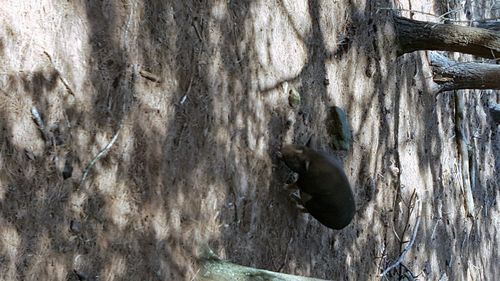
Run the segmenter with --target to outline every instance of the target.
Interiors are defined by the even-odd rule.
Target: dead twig
[[[450,10],[445,13],[444,13],[438,17],[441,20],[443,20],[445,16],[446,16],[453,13],[459,12],[461,8],[457,8],[457,9]]]
[[[397,11],[404,12],[417,13],[421,14],[431,16],[438,18],[440,17],[434,14],[420,11],[418,11],[409,9],[397,8],[378,8],[377,10],[377,14],[380,10],[383,10]]]
[[[72,96],[75,96],[74,92],[72,89],[69,85],[69,84],[62,75],[60,71],[58,70],[51,57],[46,51],[43,51],[44,54],[48,57],[49,61],[52,65],[59,75],[58,75],[60,80],[68,91]]]
[[[395,262],[384,270],[380,275],[380,277],[383,277],[389,272],[393,269],[400,265],[403,261],[405,257],[405,256],[409,251],[413,245],[415,241],[417,232],[418,232],[420,221],[420,214],[419,216],[418,214],[417,219],[415,226],[413,230],[412,236],[408,244],[406,245],[397,261]]]
[[[451,10],[441,15],[437,15],[430,13],[414,10],[410,9],[396,8],[378,8],[377,10],[377,14],[380,10],[387,10],[404,12],[417,13],[419,14],[431,16],[437,18],[441,20],[447,15],[451,14],[452,13],[459,12],[459,9],[457,9]]]
[[[439,217],[434,225],[433,230],[430,237],[432,241],[434,238],[434,236],[438,225],[441,219]]]
[[[394,224],[392,228],[394,234],[400,243],[402,242],[402,241],[398,234],[397,233],[397,232],[394,227]]]
[[[402,280],[410,280],[412,281],[416,279],[421,273],[415,276],[415,275],[405,264],[401,263],[401,266],[405,269],[405,273],[404,273],[403,277],[407,279],[399,279]]]
[[[116,141],[120,131],[121,127],[121,125],[120,125],[117,131],[109,143],[91,160],[85,169],[85,170],[80,181],[80,186],[82,186],[84,182],[87,177],[89,172],[98,160],[105,156],[112,146]]]
[[[161,78],[158,76],[150,72],[141,69],[140,71],[139,69],[139,74],[146,79],[147,79],[153,82],[159,83],[161,82]]]
[[[406,206],[408,210],[408,214],[406,218],[406,222],[405,226],[401,235],[401,240],[398,235],[398,239],[401,243],[405,235],[407,230],[408,230],[410,218],[413,212],[415,206],[416,205],[412,204],[416,198],[416,189],[414,189],[411,196],[410,195],[410,199],[408,203],[405,202],[403,198],[401,199]]]
[[[200,42],[203,42],[204,41],[201,35],[201,34],[198,29],[195,22],[192,22],[192,25],[198,38],[199,38]]]

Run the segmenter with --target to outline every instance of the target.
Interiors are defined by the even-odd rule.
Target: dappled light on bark
[[[473,153],[469,153],[477,178],[477,188],[471,189],[477,208],[474,222],[467,218],[458,181],[462,178],[455,136],[453,97],[448,94],[433,95],[428,83],[433,74],[421,53],[411,53],[397,58],[391,36],[395,35],[392,21],[378,13],[379,6],[391,6],[391,1],[291,1],[183,1],[163,0],[141,1],[62,1],[50,0],[30,1],[4,0],[0,6],[0,248],[0,280],[193,280],[202,269],[198,261],[198,246],[208,244],[227,266],[246,270],[259,269],[269,274],[336,280],[380,280],[380,273],[391,279],[403,274],[403,267],[428,279],[487,279],[497,275],[499,238],[492,226],[498,216],[498,136],[485,121],[486,104],[498,96],[464,95],[466,133],[470,131]],[[328,229],[310,215],[299,211],[283,186],[294,175],[277,157],[282,144],[304,144],[313,135],[318,149],[338,157],[354,193],[355,213],[351,223],[341,230]],[[331,146],[333,131],[327,119],[333,106],[343,110],[343,135],[349,135],[349,150],[337,151]],[[418,217],[411,212],[412,197],[421,201]],[[294,89],[295,100],[290,102],[290,89]],[[35,108],[41,118],[33,118]]]

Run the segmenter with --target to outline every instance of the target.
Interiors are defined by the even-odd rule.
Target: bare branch
[[[48,57],[49,61],[52,65],[59,75],[59,78],[60,80],[63,84],[70,94],[74,96],[74,92],[67,81],[66,80],[62,75],[60,71],[57,68],[50,55],[45,51],[43,53]]]
[[[409,251],[413,245],[415,241],[417,232],[418,232],[420,221],[420,214],[419,216],[418,214],[416,223],[414,228],[413,231],[411,239],[407,245],[406,245],[397,261],[385,269],[379,277],[383,277],[389,272],[393,269],[400,265],[403,261],[405,257],[405,256]]]

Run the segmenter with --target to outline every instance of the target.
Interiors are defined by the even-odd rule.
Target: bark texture
[[[492,121],[496,124],[500,124],[500,104],[491,104],[489,108],[490,110],[490,115],[492,119]]]
[[[436,52],[429,52],[429,59],[433,68],[433,81],[439,85],[439,92],[464,89],[500,89],[500,65],[486,63],[464,62],[458,62],[451,60],[444,56]]]
[[[454,93],[455,99],[455,118],[456,132],[457,136],[456,138],[458,151],[460,156],[462,173],[462,191],[464,196],[465,208],[468,217],[474,217],[475,211],[474,202],[472,194],[470,171],[469,160],[468,145],[465,128],[465,103],[463,93],[457,91]]]
[[[465,53],[487,58],[500,58],[500,36],[496,33],[482,28],[468,27],[449,24],[443,24],[419,21],[401,17],[395,17],[394,21],[397,39],[398,49],[398,56],[403,54],[419,50],[434,50],[449,51]]]

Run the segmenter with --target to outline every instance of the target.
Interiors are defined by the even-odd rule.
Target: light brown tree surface
[[[199,244],[208,244],[219,257],[238,265],[291,275],[330,280],[381,280],[380,274],[390,268],[384,277],[398,279],[400,275],[417,275],[426,280],[494,280],[498,275],[500,235],[499,130],[487,122],[488,101],[498,102],[498,93],[464,95],[464,129],[469,132],[477,183],[472,193],[477,212],[474,221],[467,217],[460,185],[461,173],[455,133],[455,111],[452,94],[434,95],[431,90],[432,72],[421,51],[397,57],[392,19],[378,12],[380,7],[392,7],[394,1],[342,0],[297,1],[117,0],[40,0],[34,1],[0,0],[0,281],[154,280],[192,281],[200,269],[196,254]],[[318,148],[339,156],[354,193],[356,211],[352,222],[339,232],[327,228],[307,214],[299,211],[283,186],[292,175],[276,155],[283,143],[303,144],[314,134]],[[350,124],[352,144],[348,152],[338,153],[332,150],[327,120],[331,106],[342,107]],[[403,8],[424,7],[428,13],[443,1],[399,1]],[[300,103],[290,106],[286,85],[300,93]],[[412,198],[417,198],[422,208],[417,215],[411,212]],[[31,113],[34,106],[44,124],[43,133]]]

